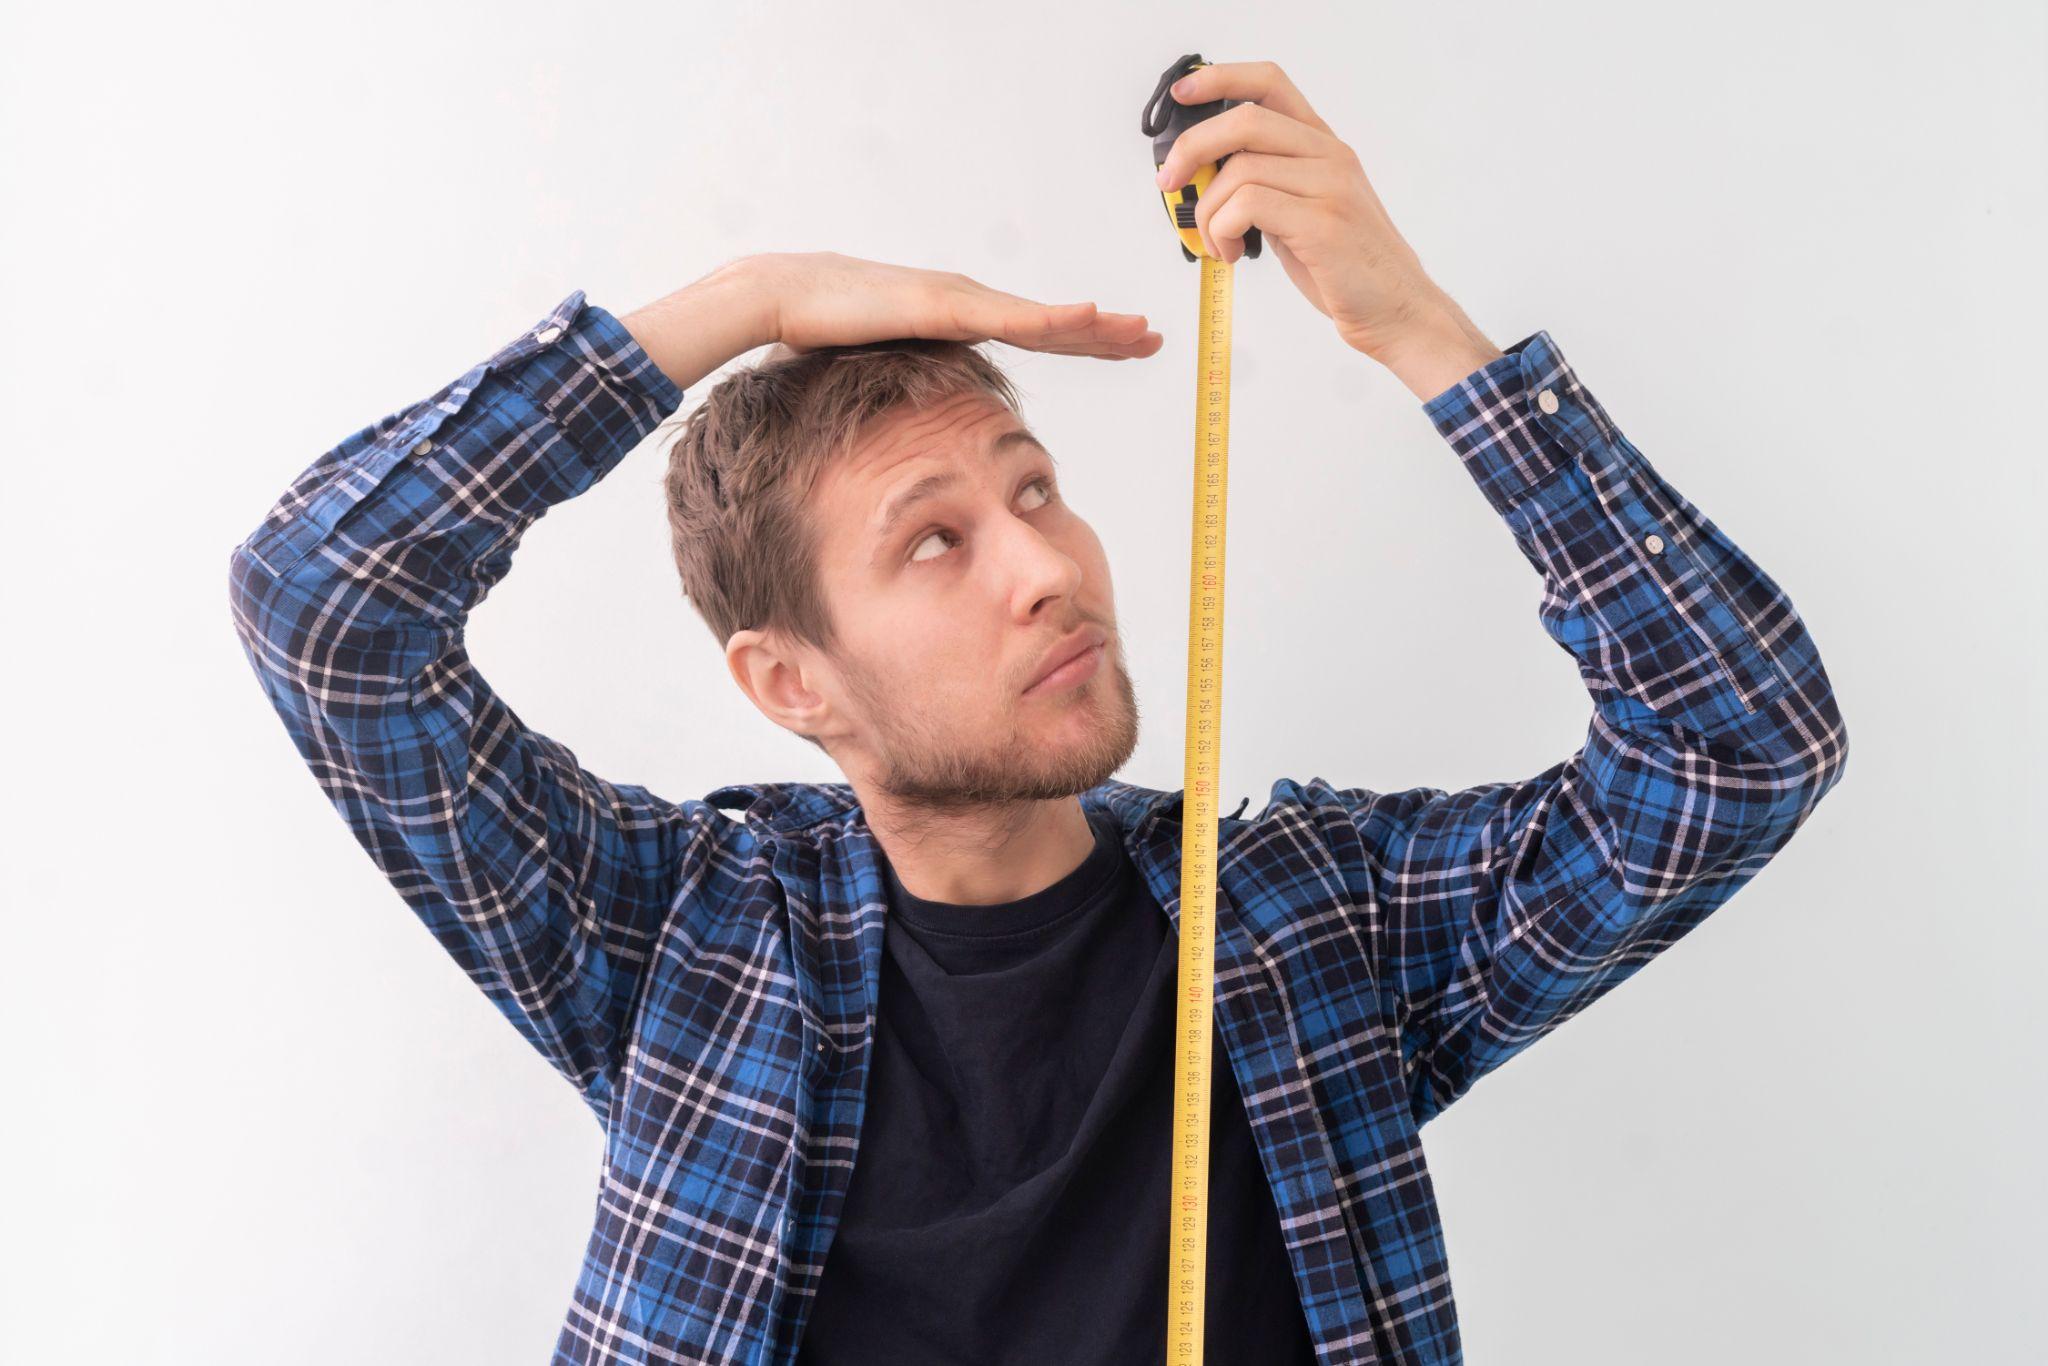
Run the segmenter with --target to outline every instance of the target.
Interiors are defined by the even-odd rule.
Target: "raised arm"
[[[549,508],[594,486],[680,404],[686,388],[750,348],[779,341],[798,349],[910,336],[1003,341],[1021,347],[1108,359],[1154,354],[1161,342],[1138,315],[1098,312],[1092,303],[1046,306],[957,276],[814,252],[745,257],[618,319],[573,293],[507,346],[435,393],[349,436],[302,471],[230,559],[231,605],[241,645],[295,746],[364,849],[462,969],[603,1118],[657,948],[687,954],[725,886],[742,875],[748,833],[705,801],[672,802],[584,771],[566,746],[525,726],[470,661],[463,634],[467,616],[505,573],[524,530]]]
[[[1427,787],[1389,793],[1311,782],[1303,798],[1324,811],[1389,1016],[1401,1039],[1415,1118],[1425,1122],[1487,1073],[1612,989],[1728,900],[1782,848],[1844,771],[1847,732],[1813,638],[1781,587],[1654,469],[1581,382],[1548,332],[1537,332],[1423,405],[1544,582],[1537,612],[1544,630],[1573,657],[1594,704],[1583,748],[1531,778],[1450,792]]]
[[[673,802],[585,771],[567,746],[527,727],[478,672],[464,641],[465,618],[507,570],[524,531],[550,507],[595,485],[682,402],[682,384],[765,339],[756,296],[730,274],[711,277],[663,302],[672,375],[659,368],[617,318],[573,292],[524,333],[435,393],[352,434],[304,469],[229,560],[234,625],[257,678],[316,780],[364,848],[442,946],[602,1118],[657,936],[667,915],[734,853],[735,823],[702,801]]]
[[[1246,101],[1181,133],[1158,177],[1162,189],[1182,184],[1198,164],[1227,157],[1195,213],[1211,249],[1238,260],[1248,228],[1258,227],[1291,280],[1352,348],[1379,360],[1412,391],[1544,580],[1539,615],[1545,630],[1576,660],[1594,706],[1581,750],[1524,782],[1393,792],[1282,783],[1319,817],[1388,1021],[1399,1033],[1416,1122],[1435,1115],[1482,1076],[1610,990],[1728,899],[1784,845],[1843,771],[1847,734],[1813,640],[1780,587],[1654,470],[1582,384],[1546,331],[1499,352],[1430,278],[1389,218],[1360,163],[1274,63],[1204,66],[1174,89],[1183,102]]]

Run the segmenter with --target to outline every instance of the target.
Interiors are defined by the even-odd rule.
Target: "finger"
[[[1038,338],[1079,331],[1092,325],[1095,313],[1093,304],[1046,305],[1005,295],[983,287],[957,292],[948,300],[955,330],[979,338],[1021,339]]]
[[[1217,211],[1244,185],[1260,184],[1305,198],[1327,197],[1339,184],[1329,162],[1316,159],[1247,152],[1233,154],[1211,181],[1196,207],[1196,227],[1211,255],[1224,259],[1208,226]]]
[[[1197,68],[1170,87],[1176,99],[1185,104],[1199,104],[1221,99],[1249,100],[1328,133],[1330,127],[1317,115],[1291,79],[1275,63],[1268,61],[1213,63]]]
[[[1025,334],[1036,333],[1049,336],[1067,332],[1082,331],[1096,325],[1098,309],[1092,301],[1053,305],[991,291],[1011,328]]]
[[[1157,331],[1147,331],[1139,338],[1128,343],[1083,345],[1079,344],[1050,344],[1032,348],[1046,353],[1085,356],[1106,359],[1125,359],[1150,356],[1157,353],[1163,345],[1163,339]]]
[[[1003,297],[1018,301],[1020,325],[1013,334],[1004,334],[1004,340],[1028,341],[1035,332],[1044,341],[1087,341],[1099,339],[1123,340],[1141,335],[1146,331],[1146,315],[1100,312],[1092,302],[1072,305],[1044,306],[1009,295]],[[1072,309],[1077,320],[1070,325],[1063,325],[1057,311]],[[1040,318],[1032,310],[1047,309],[1047,316]]]
[[[1152,354],[1163,343],[1159,333],[1148,330],[1127,341],[1107,341],[1103,340],[1048,342],[1032,344],[1013,343],[1027,349],[1050,353],[1085,355]]]
[[[1242,236],[1253,226],[1279,239],[1300,241],[1313,237],[1323,201],[1294,195],[1257,183],[1242,186],[1215,209],[1209,220],[1209,231],[1217,242],[1236,244],[1222,259],[1235,262],[1243,253]]]
[[[1062,332],[1118,334],[1128,331],[1142,331],[1145,321],[1145,315],[1139,314],[1104,312],[1097,312],[1084,322],[1070,327],[1053,327],[1051,333],[1056,334]]]
[[[1051,338],[1033,341],[1012,341],[1013,345],[1046,352],[1068,354],[1123,354],[1128,353],[1151,354],[1163,343],[1160,334],[1141,325],[1130,330],[1125,335]]]
[[[1158,183],[1161,189],[1174,189],[1188,182],[1196,168],[1242,150],[1306,157],[1329,157],[1344,145],[1332,135],[1269,109],[1247,103],[1191,126],[1178,136],[1164,161]]]
[[[986,289],[969,300],[968,309],[961,319],[962,325],[1015,344],[1030,345],[1048,341],[1126,340],[1144,332],[1146,321],[1142,314],[1101,313],[1093,302],[1051,306]]]
[[[965,293],[965,300],[978,310],[1008,326],[1023,330],[1038,328],[1049,332],[1067,330],[1091,325],[1097,314],[1097,306],[1091,301],[1062,304],[1050,304],[977,285]]]
[[[953,277],[966,295],[981,299],[994,299],[1013,306],[1019,311],[1019,316],[1028,318],[1039,313],[1051,314],[1051,330],[1056,331],[1066,327],[1086,327],[1097,319],[1120,324],[1132,319],[1142,320],[1144,315],[1100,312],[1094,300],[1065,304],[1050,304],[994,288],[970,277],[962,275]]]

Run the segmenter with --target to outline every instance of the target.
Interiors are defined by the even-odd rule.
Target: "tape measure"
[[[1168,1366],[1202,1366],[1204,1340],[1213,1005],[1214,936],[1219,790],[1222,644],[1234,264],[1206,254],[1194,210],[1226,157],[1196,169],[1187,184],[1160,192],[1186,260],[1200,262],[1182,841],[1166,1341]],[[1152,143],[1155,176],[1181,131],[1238,104],[1230,99],[1183,106],[1167,90],[1174,80],[1207,62],[1190,53],[1166,68],[1140,123]],[[1260,236],[1256,227],[1245,233],[1245,257],[1259,256]]]

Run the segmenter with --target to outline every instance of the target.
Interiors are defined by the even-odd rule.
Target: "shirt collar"
[[[729,784],[707,793],[706,800],[712,805],[727,810],[742,810],[744,822],[757,836],[793,834],[822,823],[848,816],[859,817],[859,800],[850,784],[793,781]],[[1111,779],[1078,795],[1086,808],[1107,813],[1121,830],[1141,829],[1151,821],[1180,810],[1182,790],[1162,791]]]

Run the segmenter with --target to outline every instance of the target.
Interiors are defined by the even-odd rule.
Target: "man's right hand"
[[[758,259],[775,287],[775,339],[794,351],[906,337],[952,340],[970,344],[992,339],[1031,350],[1119,360],[1156,354],[1163,339],[1147,329],[1143,314],[1103,313],[1091,302],[1049,305],[991,288],[963,274],[926,270],[865,260],[833,252],[772,254]]]
[[[689,390],[714,369],[757,346],[778,342],[798,353],[822,347],[917,336],[972,343],[993,339],[1026,349],[1116,360],[1154,355],[1163,344],[1160,334],[1147,330],[1143,314],[1101,313],[1093,302],[1050,305],[993,289],[961,274],[890,265],[831,252],[758,254],[729,261],[698,280],[619,319],[652,360],[680,388]]]

